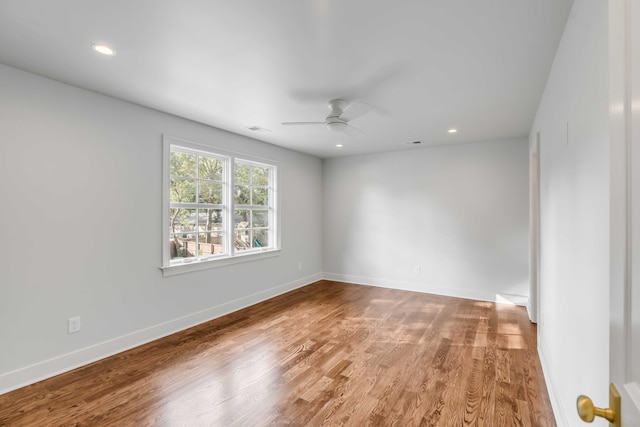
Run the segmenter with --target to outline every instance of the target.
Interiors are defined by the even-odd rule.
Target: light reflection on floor
[[[263,339],[259,344],[255,344],[241,352],[234,351],[234,356],[224,370],[224,376],[214,375],[210,377],[202,374],[200,362],[196,360],[188,361],[178,365],[174,365],[171,371],[157,376],[156,384],[164,391],[162,413],[158,417],[172,426],[181,426],[181,420],[196,419],[202,421],[196,425],[230,425],[240,422],[245,413],[242,406],[250,402],[256,403],[251,406],[255,416],[255,410],[260,407],[258,403],[264,395],[278,393],[273,386],[280,380],[282,374],[279,368],[278,349],[270,344],[268,339]],[[172,377],[177,373],[184,377],[185,372],[189,372],[189,364],[200,367],[198,374],[201,377],[189,382],[188,389],[175,389],[171,387]],[[220,367],[212,367],[211,372],[220,372]],[[236,406],[234,411],[229,410],[230,406]]]

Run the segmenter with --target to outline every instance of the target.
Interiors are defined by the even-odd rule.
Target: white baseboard
[[[410,282],[328,273],[318,273],[244,297],[138,331],[87,347],[44,361],[12,371],[0,374],[0,394],[40,381],[161,338],[255,304],[323,279],[395,289],[486,301],[513,303],[524,297],[510,295],[505,298],[505,294],[493,294],[489,292],[470,289],[456,289],[423,285]]]
[[[318,273],[244,297],[144,329],[81,349],[47,360],[6,373],[0,374],[0,394],[5,393],[77,368],[124,351],[161,338],[258,303],[322,279],[322,275]]]
[[[544,355],[543,349],[538,345],[537,349],[542,368],[543,373],[555,419],[558,426],[569,426],[570,424],[566,414],[560,401],[558,398],[558,390],[554,380],[554,378],[550,371]]]
[[[537,314],[534,307],[533,308],[532,300],[528,298],[527,301],[526,307],[529,318],[532,323],[538,323]]]
[[[454,288],[428,285],[421,283],[356,276],[324,272],[322,276],[324,279],[364,285],[411,291],[425,293],[429,293],[446,296],[469,299],[502,303],[514,305],[526,305],[528,301],[528,297],[501,293],[497,294],[484,290]]]

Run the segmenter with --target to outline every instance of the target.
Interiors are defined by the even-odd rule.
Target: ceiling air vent
[[[256,132],[263,133],[267,133],[272,132],[268,129],[257,126],[252,126],[247,128],[250,130]]]

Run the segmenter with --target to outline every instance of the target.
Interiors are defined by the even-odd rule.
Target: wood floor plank
[[[532,426],[553,427],[555,423],[536,350],[536,327],[530,323],[522,307],[321,280],[303,288],[19,390],[0,395],[0,426],[296,426]]]

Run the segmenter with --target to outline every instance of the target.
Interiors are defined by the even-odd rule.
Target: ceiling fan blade
[[[362,130],[349,124],[347,124],[347,125],[344,132],[345,134],[351,137],[357,137],[359,138],[364,137],[368,134]]]
[[[342,93],[334,88],[329,88],[325,89],[316,90],[300,89],[294,89],[291,93],[291,97],[295,100],[299,102],[308,103],[317,103],[326,102],[326,100],[331,99],[337,98],[340,96],[344,96]]]
[[[324,125],[327,123],[324,121],[320,122],[282,122],[281,124],[286,126],[291,125],[317,125],[322,124],[320,125]]]
[[[389,89],[390,85],[395,81],[401,80],[406,72],[406,67],[401,63],[397,63],[393,64],[389,64],[377,70],[372,74],[362,80],[360,84],[356,87],[356,94],[361,97],[375,96],[374,95]]]
[[[326,84],[316,89],[304,89],[302,88],[294,89],[290,92],[290,96],[295,100],[299,102],[310,103],[319,103],[328,99],[340,98],[349,100],[358,99],[365,99],[371,102],[378,107],[385,99],[380,99],[387,91],[391,90],[392,83],[403,78],[406,73],[406,65],[402,63],[396,63],[387,65],[375,71],[371,74],[361,73],[340,78],[334,78],[330,84]],[[317,83],[311,78],[304,87],[311,86],[318,87]],[[376,112],[383,112],[381,108],[376,108]],[[343,82],[336,85],[336,80]]]
[[[343,113],[340,118],[346,121],[351,121],[363,116],[369,113],[375,109],[370,105],[360,101],[355,101],[347,107]]]

